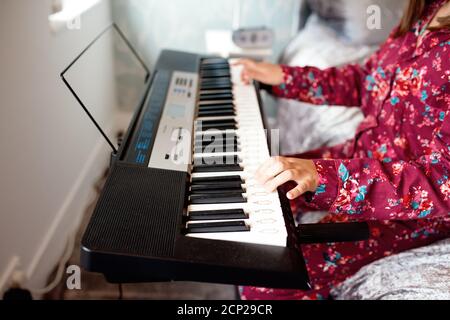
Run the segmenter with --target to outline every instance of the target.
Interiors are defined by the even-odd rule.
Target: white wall
[[[234,8],[240,8],[240,27],[266,26],[273,29],[275,33],[274,54],[273,59],[276,59],[292,37],[297,27],[300,0],[156,0],[112,0],[113,15],[115,20],[143,57],[147,64],[152,68],[156,61],[161,49],[169,48],[200,53],[205,53],[206,48],[205,39],[205,31],[212,29],[232,29],[234,20]],[[118,70],[119,79],[118,84],[120,95],[119,101],[122,107],[134,105],[129,99],[136,96],[136,84],[140,84],[143,78],[137,75],[134,68]]]
[[[59,78],[59,74],[72,58],[111,21],[109,2],[104,0],[82,16],[82,30],[63,30],[55,34],[50,31],[48,19],[51,7],[50,0],[1,0],[0,5],[0,292],[14,270],[23,271],[29,279],[27,286],[41,287],[63,252],[67,237],[76,226],[87,203],[92,182],[98,177],[106,164],[109,150]],[[97,61],[103,70],[111,70],[110,74],[104,73],[101,87],[92,82],[91,99],[97,103],[96,113],[103,124],[112,125],[116,105],[112,72],[112,57],[107,55]],[[74,76],[80,78],[75,80],[90,81],[88,74]]]

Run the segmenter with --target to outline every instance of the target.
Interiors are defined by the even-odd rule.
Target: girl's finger
[[[298,185],[287,193],[287,197],[289,200],[293,200],[297,198],[306,192],[306,187],[302,180],[298,181],[297,180]]]
[[[274,178],[268,181],[264,184],[264,188],[268,191],[271,192],[275,191],[278,187],[286,183],[287,182],[295,179],[294,174],[292,170],[286,170],[281,173]]]
[[[255,173],[255,178],[259,181],[261,176],[265,175],[264,174],[273,163],[273,159],[268,159],[270,160],[265,161],[257,170]]]
[[[248,60],[244,59],[240,59],[236,61],[231,64],[233,66],[239,66],[244,65],[248,63]]]
[[[278,161],[274,161],[272,160],[268,167],[264,168],[266,169],[261,170],[257,178],[259,182],[263,185],[268,181],[272,179],[281,173],[285,170],[283,163]]]
[[[249,84],[251,80],[251,79],[247,72],[242,72],[241,76],[241,80],[246,84]]]

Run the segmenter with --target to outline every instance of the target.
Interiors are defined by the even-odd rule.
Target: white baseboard
[[[69,236],[78,230],[85,210],[92,200],[94,195],[93,187],[95,183],[102,174],[109,163],[111,150],[103,138],[100,136],[88,159],[79,174],[71,189],[48,229],[33,257],[29,265],[20,265],[20,257],[14,256],[5,269],[0,272],[0,299],[5,290],[11,285],[14,274],[18,271],[23,273],[25,281],[22,285],[26,288],[39,289],[45,286],[48,280],[49,275],[57,264],[64,253]],[[106,131],[109,136],[113,137],[118,130],[125,130],[128,126],[131,114],[119,112],[114,120],[114,125],[110,125]]]
[[[96,144],[73,186],[55,217],[39,247],[30,263],[24,271],[26,276],[26,280],[25,287],[38,289],[45,286],[48,276],[63,254],[66,247],[67,238],[77,231],[81,222],[83,214],[92,199],[93,192],[93,186],[108,165],[111,151],[109,147],[105,142],[103,138],[99,138]],[[115,126],[110,126],[109,130],[106,130],[107,133],[114,132],[113,127]]]

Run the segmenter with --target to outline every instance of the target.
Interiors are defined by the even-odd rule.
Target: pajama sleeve
[[[384,161],[368,158],[340,160],[314,160],[319,174],[320,184],[309,206],[319,210],[325,210],[336,214],[351,215],[353,219],[369,220],[373,219],[384,220],[404,220],[439,217],[450,217],[450,111],[441,111],[440,125],[435,132],[435,137],[430,147],[426,153],[414,161]]]
[[[369,74],[373,65],[377,58],[377,52],[363,65],[351,64],[341,67],[334,67],[323,70],[315,67],[292,67],[284,65],[281,66],[284,73],[284,82],[279,86],[272,87],[272,93],[276,96],[281,98],[294,99],[305,102],[318,105],[360,106],[363,89],[364,81]]]

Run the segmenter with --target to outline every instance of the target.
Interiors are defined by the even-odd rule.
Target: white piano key
[[[285,222],[282,216],[281,208],[273,208],[270,214],[261,214],[256,211],[251,211],[243,209],[245,213],[248,215],[248,219],[236,219],[214,220],[194,220],[187,222],[191,224],[210,222],[230,221],[237,220],[241,220],[245,221],[251,226],[257,227],[260,226],[274,225],[281,226],[285,226]],[[204,210],[190,210],[189,212],[198,212]],[[213,211],[217,211],[213,209],[209,209],[208,211],[212,210]],[[241,209],[243,208],[232,208],[235,209]]]
[[[230,152],[226,150],[216,153],[195,153],[193,158],[205,157],[238,156],[242,161],[243,171],[235,172],[215,172],[193,173],[191,178],[233,176],[239,176],[245,181],[243,185],[248,203],[211,204],[189,205],[188,211],[220,210],[229,209],[241,209],[248,214],[248,219],[244,219],[250,227],[250,231],[244,232],[193,234],[187,235],[199,238],[282,246],[286,246],[287,233],[279,196],[277,192],[268,192],[255,181],[254,175],[259,166],[270,158],[266,132],[261,115],[257,94],[253,85],[244,84],[240,78],[241,67],[232,65],[231,70],[233,99],[235,115],[231,116],[208,117],[198,118],[202,121],[235,119],[238,130],[209,130],[195,133],[197,138],[204,135],[203,140],[207,142],[210,135],[217,134],[230,133],[237,136],[240,150]],[[211,104],[218,104],[229,100],[215,101],[211,100]],[[194,223],[200,223],[203,221],[195,221]]]
[[[238,152],[234,152],[222,152],[204,153],[195,153],[194,155],[194,159],[197,158],[207,158],[216,157],[216,158],[225,157],[223,158],[230,157],[239,156],[243,153],[236,151]],[[213,164],[212,162],[211,164]]]

